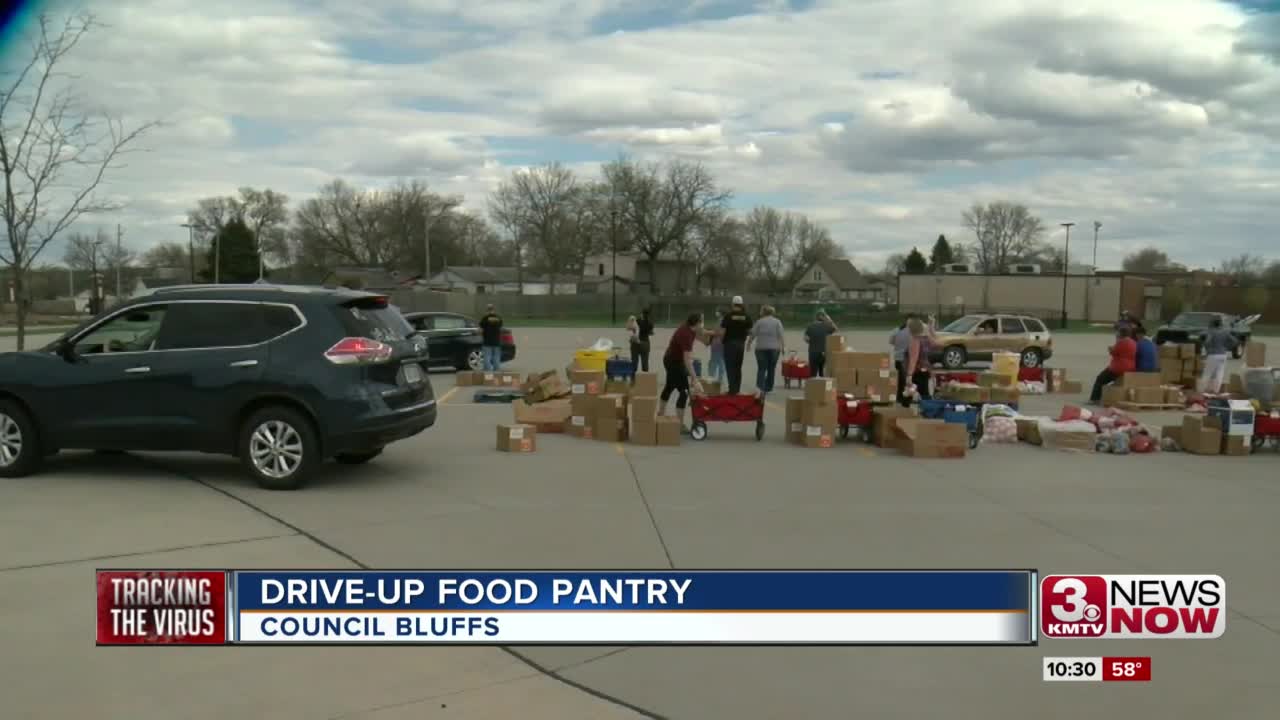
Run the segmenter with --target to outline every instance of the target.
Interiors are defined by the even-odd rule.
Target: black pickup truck
[[[1158,345],[1169,343],[1194,343],[1201,345],[1213,319],[1221,318],[1223,327],[1229,328],[1237,340],[1237,345],[1233,352],[1233,357],[1238,359],[1243,356],[1244,348],[1251,336],[1251,327],[1261,316],[1255,315],[1242,318],[1222,313],[1208,312],[1184,312],[1174,317],[1172,321],[1156,330],[1153,341]]]

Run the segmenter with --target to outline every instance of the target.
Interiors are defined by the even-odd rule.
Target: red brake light
[[[372,339],[357,337],[348,337],[341,340],[324,353],[326,359],[335,364],[345,365],[378,363],[388,361],[393,353],[392,347],[384,343]]]
[[[501,342],[504,344],[514,344],[514,334],[510,331],[503,331],[501,338]]]

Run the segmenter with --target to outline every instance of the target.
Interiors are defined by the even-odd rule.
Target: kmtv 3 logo
[[[1224,633],[1226,620],[1225,583],[1221,577],[1213,575],[1048,575],[1041,581],[1041,632],[1049,638],[1218,638]]]

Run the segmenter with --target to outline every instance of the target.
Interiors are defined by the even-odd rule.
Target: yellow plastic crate
[[[575,364],[578,369],[592,371],[606,371],[608,361],[612,356],[612,351],[601,351],[586,349],[582,349],[575,352]]]

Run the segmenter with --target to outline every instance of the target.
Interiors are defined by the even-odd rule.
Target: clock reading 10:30
[[[1097,682],[1102,681],[1102,657],[1046,657],[1043,661],[1043,681],[1072,682]]]

